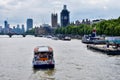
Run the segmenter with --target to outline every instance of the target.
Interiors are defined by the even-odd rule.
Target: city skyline
[[[70,14],[70,22],[78,20],[87,19],[85,18],[92,19],[105,19],[118,18],[120,16],[119,12],[120,8],[119,1],[115,0],[99,0],[101,1],[95,0],[76,0],[72,1],[68,0],[64,1],[64,0],[46,0],[42,1],[38,0],[6,0],[4,1],[0,0],[1,1],[0,6],[0,25],[4,26],[4,21],[7,20],[10,24],[14,25],[19,24],[25,24],[27,18],[32,18],[34,21],[34,26],[43,24],[44,23],[51,24],[51,13],[55,12],[56,13],[58,14],[58,23],[60,23],[60,13],[63,7],[63,5],[67,5],[68,8],[71,13]],[[46,2],[50,2],[48,3],[46,5]]]

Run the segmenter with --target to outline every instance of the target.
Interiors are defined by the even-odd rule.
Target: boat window
[[[49,54],[53,54],[53,52],[49,52]]]
[[[45,58],[49,59],[53,59],[53,52],[36,52],[34,56],[37,58],[35,59],[44,59],[42,58],[46,59]]]
[[[46,52],[41,52],[40,54],[39,52],[39,57],[42,58],[46,58],[48,55],[48,53]]]
[[[36,55],[40,53],[36,52],[34,54]]]

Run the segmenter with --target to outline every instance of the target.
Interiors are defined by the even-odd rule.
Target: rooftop
[[[38,47],[34,48],[34,52],[52,52],[53,50],[51,47],[47,46],[36,46]]]

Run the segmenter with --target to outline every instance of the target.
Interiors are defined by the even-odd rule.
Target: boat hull
[[[43,64],[41,65],[33,65],[33,68],[40,68],[44,69],[49,68],[54,68],[56,66],[53,64]]]
[[[33,61],[33,68],[54,68],[55,66],[55,61],[54,60],[48,61],[35,61],[35,58]]]

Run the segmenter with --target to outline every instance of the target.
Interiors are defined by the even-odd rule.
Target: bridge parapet
[[[10,38],[14,35],[23,35],[21,36],[26,37],[26,34],[9,34],[11,33],[7,34]]]

